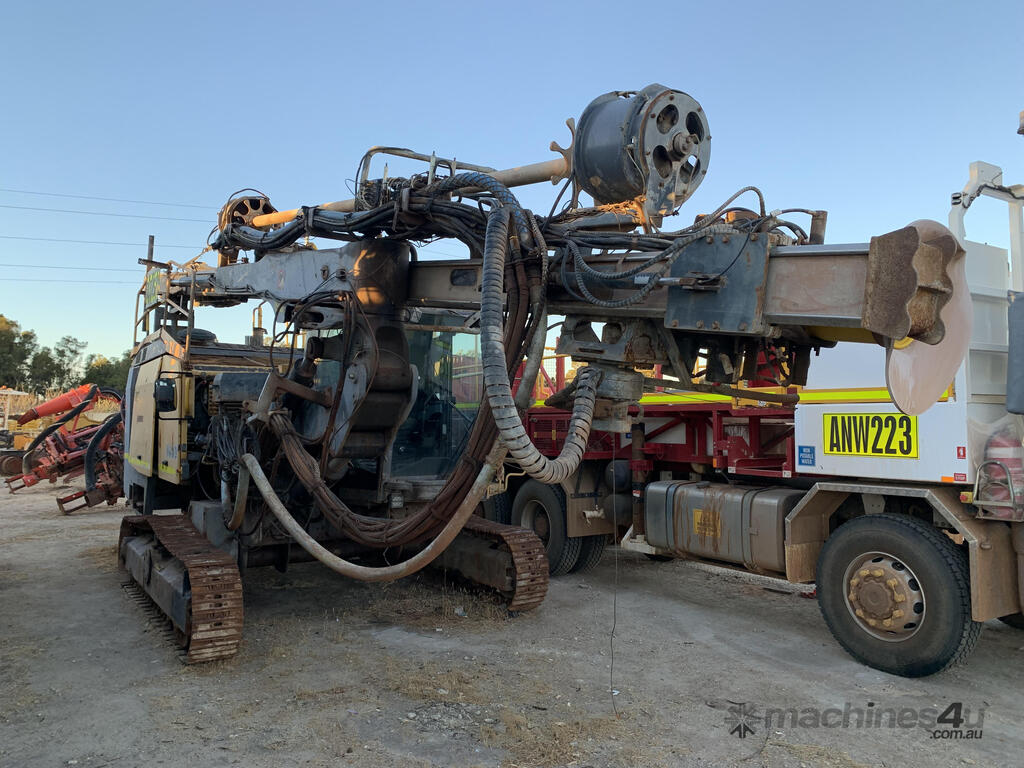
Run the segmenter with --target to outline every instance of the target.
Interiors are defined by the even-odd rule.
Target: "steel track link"
[[[509,600],[507,607],[509,611],[526,611],[536,607],[545,599],[549,578],[549,566],[544,545],[533,531],[488,520],[478,515],[472,515],[463,530],[476,536],[501,543],[511,553],[514,588],[510,594],[503,593]]]
[[[243,616],[243,592],[237,565],[231,556],[215,547],[197,531],[184,515],[125,516],[122,521],[118,550],[122,551],[119,543],[127,536],[151,533],[168,552],[184,564],[191,593],[186,627],[180,627],[185,644],[185,662],[191,664],[227,658],[236,654],[242,636]]]

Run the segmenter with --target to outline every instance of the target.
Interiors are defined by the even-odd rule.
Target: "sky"
[[[713,136],[708,176],[678,217],[680,227],[749,183],[763,189],[770,208],[803,207],[829,210],[828,242],[860,242],[924,217],[946,222],[950,194],[964,186],[970,161],[984,160],[1004,167],[1006,183],[1024,183],[1024,138],[1016,133],[1024,103],[1024,69],[1020,66],[1023,2],[928,3],[856,2],[606,3],[396,2],[385,3],[234,3],[44,2],[7,4],[0,27],[0,146],[0,311],[51,345],[67,333],[89,343],[85,352],[113,356],[129,348],[147,235],[156,236],[156,258],[183,261],[199,252],[226,197],[245,186],[259,188],[281,209],[348,198],[357,162],[368,146],[394,144],[499,168],[549,159],[549,142],[569,143],[564,123],[600,94],[659,83],[687,92],[704,106]],[[1006,214],[981,204],[967,216],[969,237],[1005,245]],[[206,309],[198,321],[228,341],[240,341],[249,322],[247,311]],[[517,192],[524,204],[546,214],[556,189],[544,184]],[[432,249],[438,256],[461,252],[448,243]]]

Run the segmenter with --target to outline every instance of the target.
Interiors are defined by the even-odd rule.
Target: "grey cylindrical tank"
[[[648,544],[681,555],[686,554],[743,565],[749,568],[783,573],[785,569],[785,518],[803,496],[805,491],[790,488],[745,486],[703,482],[659,481],[647,486],[645,506],[646,534]]]

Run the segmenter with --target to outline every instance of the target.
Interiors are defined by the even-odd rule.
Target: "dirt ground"
[[[540,609],[511,619],[493,600],[435,572],[391,585],[372,586],[341,579],[316,564],[294,566],[286,575],[264,568],[247,574],[245,641],[237,658],[204,666],[182,666],[161,622],[151,619],[121,586],[114,550],[121,506],[61,517],[50,486],[0,497],[0,766],[371,766],[742,766],[804,767],[1012,765],[1024,761],[1024,731],[1021,727],[1024,634],[994,621],[987,626],[969,664],[931,678],[907,681],[859,665],[835,645],[814,603],[786,584],[684,561],[658,564],[628,553],[609,551],[595,572],[556,579]],[[746,718],[751,730],[736,728],[743,712],[815,708],[944,709],[955,701],[970,709],[969,728],[985,708],[980,740],[936,740],[928,728],[872,727],[821,727]]]

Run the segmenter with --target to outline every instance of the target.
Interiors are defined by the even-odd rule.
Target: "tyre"
[[[585,573],[597,566],[606,547],[608,539],[608,535],[594,535],[580,538],[580,552],[576,562],[569,572],[578,573]]]
[[[507,525],[511,523],[512,500],[509,492],[504,492],[487,499],[483,502],[484,516],[488,520]]]
[[[907,677],[920,677],[933,674],[964,660],[974,647],[982,625],[971,618],[969,568],[966,554],[938,529],[917,519],[899,514],[876,514],[856,518],[840,526],[825,542],[817,563],[817,593],[820,610],[833,636],[854,658],[876,669]]]
[[[999,620],[1007,625],[1017,629],[1024,629],[1024,614],[1020,613],[1017,613],[1002,617]]]
[[[581,539],[567,537],[565,495],[561,488],[543,484],[535,480],[528,480],[518,491],[513,504],[511,517],[513,525],[517,525],[533,530],[546,546],[550,576],[559,576],[568,573],[576,563],[580,553]]]

